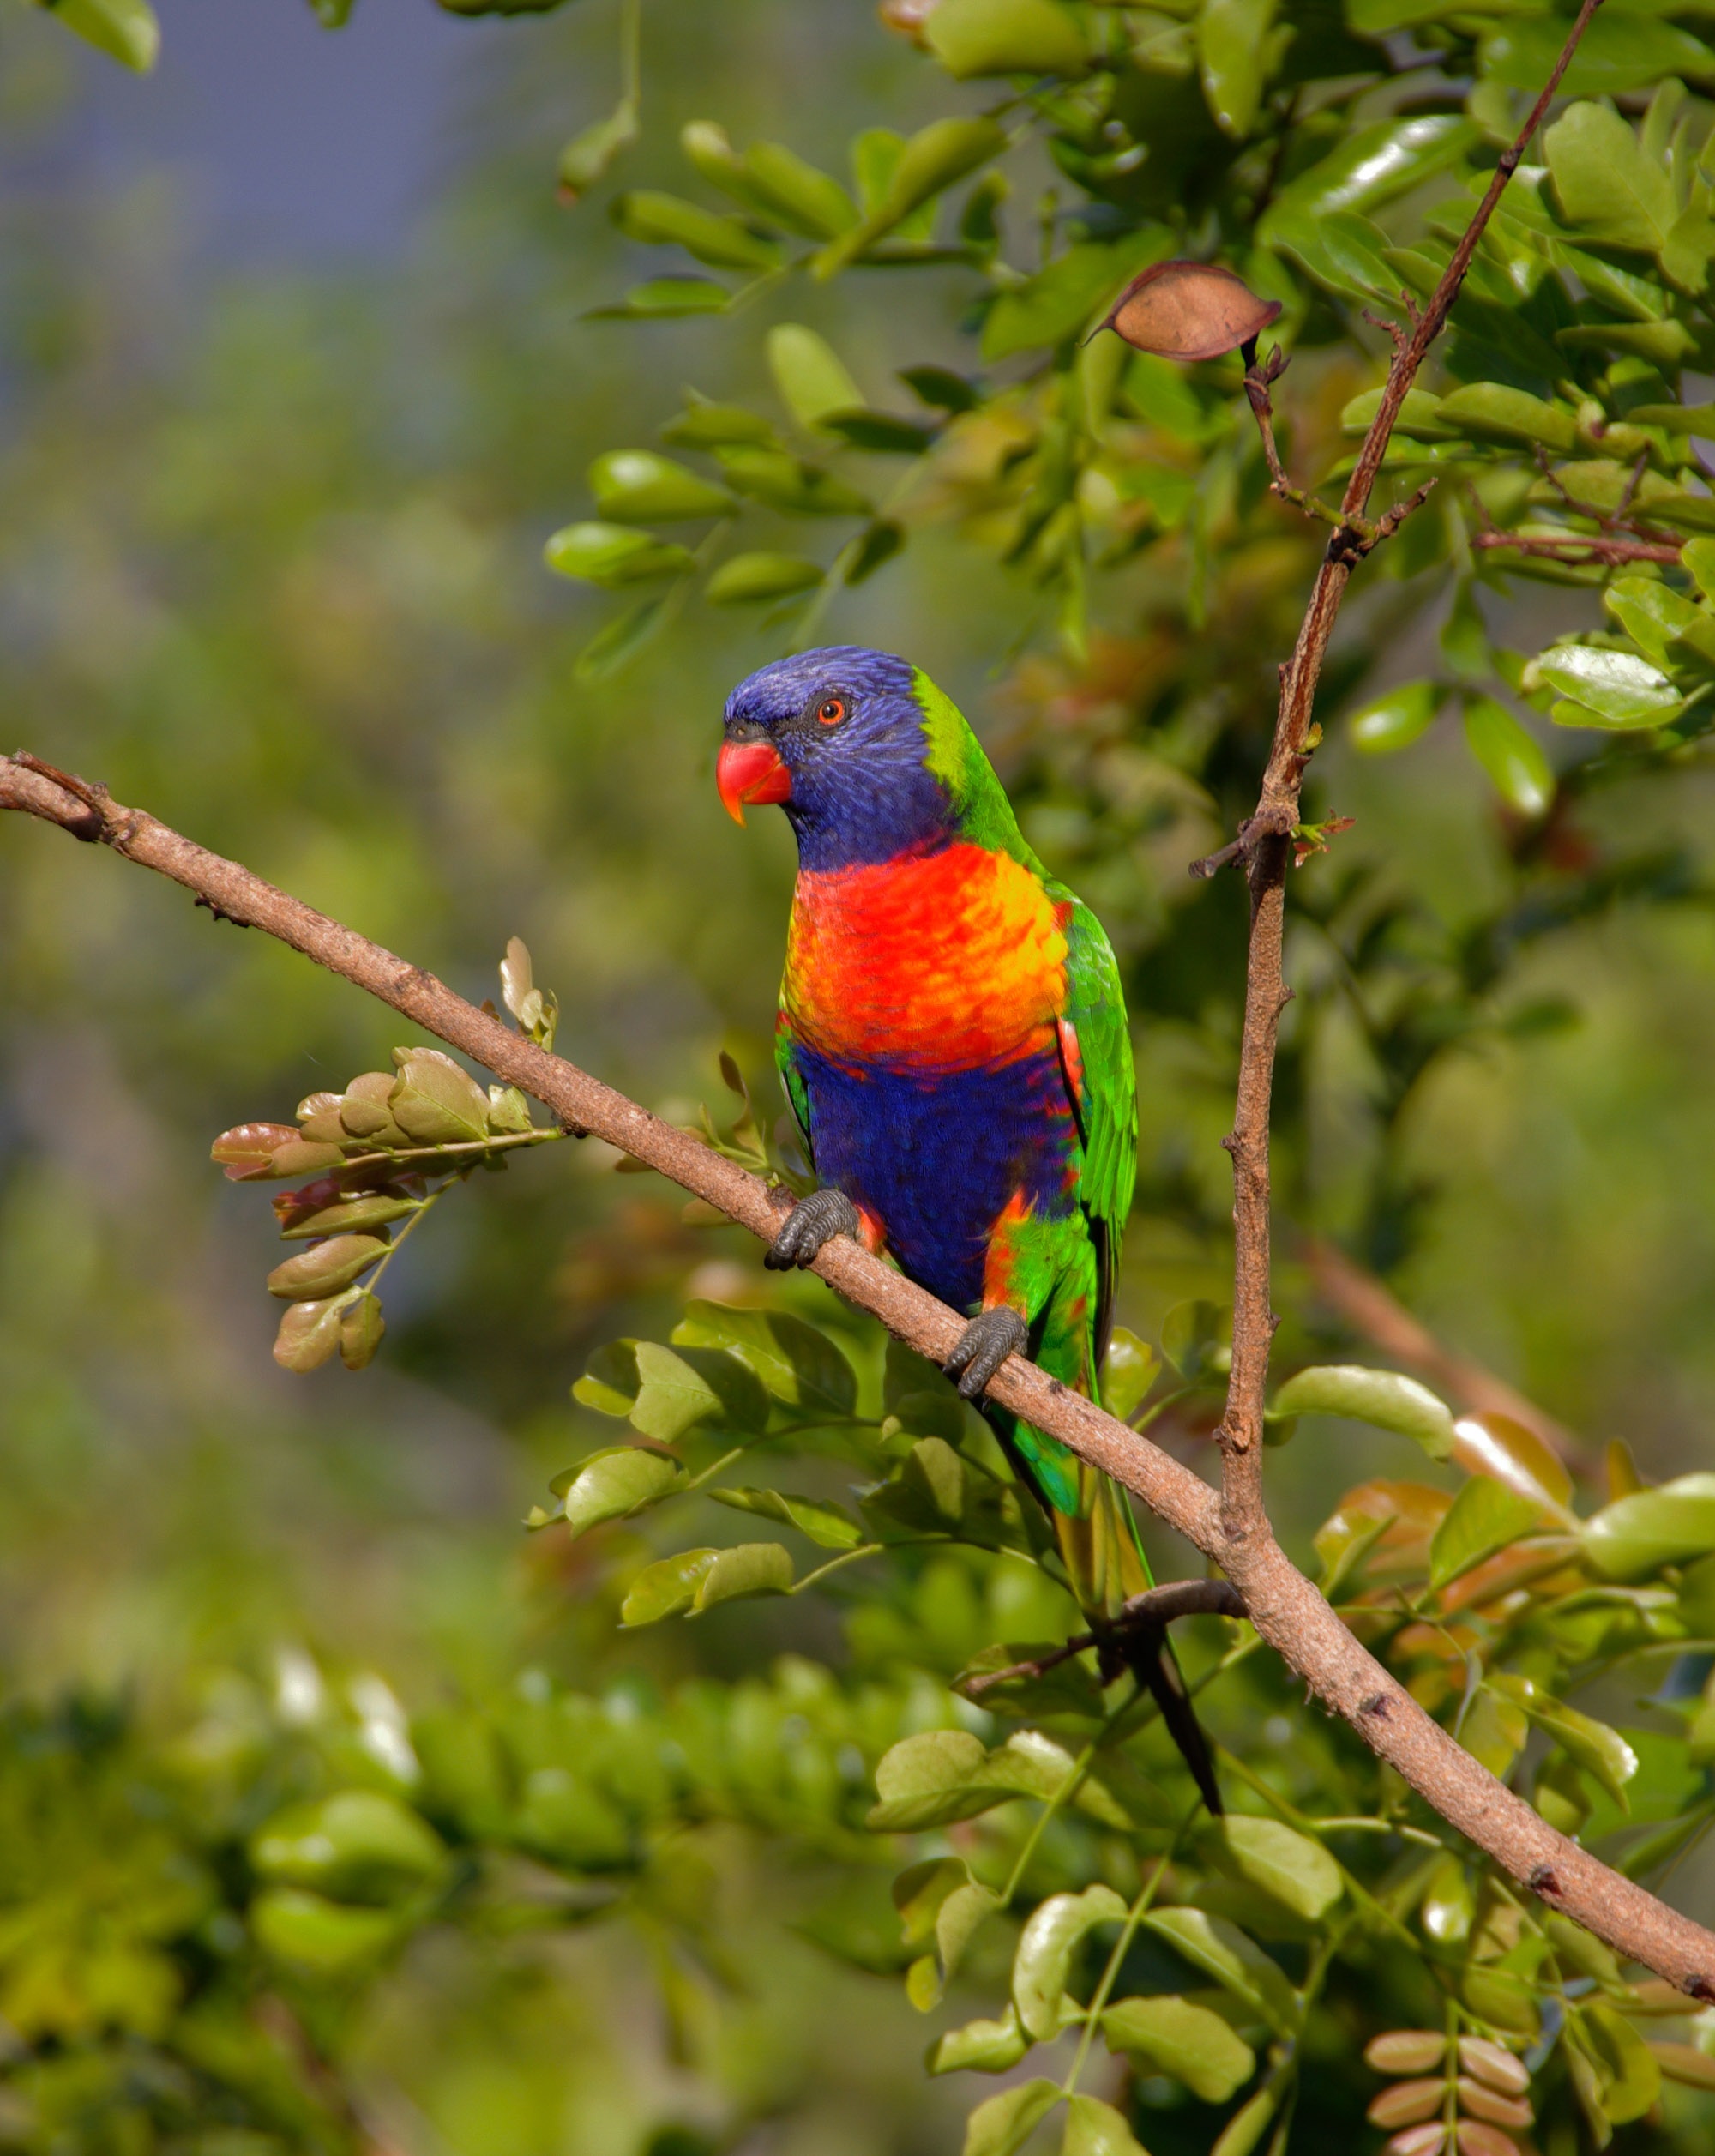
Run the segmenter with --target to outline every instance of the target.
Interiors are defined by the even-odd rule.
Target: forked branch
[[[1453,1740],[1365,1650],[1267,1533],[1233,1536],[1221,1500],[1195,1475],[1134,1430],[1016,1356],[1004,1364],[989,1389],[998,1402],[1112,1475],[1223,1569],[1238,1589],[1249,1620],[1286,1663],[1442,1816],[1529,1888],[1692,1997],[1715,2000],[1715,1937],[1560,1835]],[[789,1200],[755,1177],[452,992],[439,979],[147,816],[112,802],[103,790],[27,757],[0,757],[0,807],[30,814],[174,880],[219,917],[272,935],[540,1100],[563,1124],[587,1131],[659,1171],[767,1243]],[[921,1353],[942,1362],[963,1332],[966,1321],[847,1238],[827,1244],[813,1268],[833,1288]]]

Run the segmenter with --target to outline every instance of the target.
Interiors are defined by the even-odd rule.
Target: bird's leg
[[[841,1234],[861,1239],[862,1223],[857,1207],[845,1193],[831,1186],[817,1189],[794,1205],[763,1258],[765,1268],[783,1270],[809,1266],[827,1242]]]
[[[961,1397],[977,1401],[1009,1355],[1024,1351],[1028,1338],[1026,1324],[1018,1311],[1002,1304],[985,1310],[971,1321],[942,1369],[946,1376],[955,1380]]]

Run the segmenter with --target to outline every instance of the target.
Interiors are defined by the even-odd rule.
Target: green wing
[[[814,1173],[815,1163],[808,1091],[797,1061],[797,1041],[783,1008],[779,1014],[774,1039],[775,1061],[782,1085],[801,1135],[806,1162]]]
[[[1071,902],[1072,912],[1065,930],[1068,948],[1065,1021],[1075,1033],[1079,1070],[1068,1069],[1084,1150],[1080,1195],[1097,1248],[1100,1286],[1094,1333],[1096,1366],[1105,1356],[1122,1241],[1135,1183],[1138,1118],[1133,1057],[1122,988],[1113,950],[1098,918],[1080,901],[1050,885],[1054,896]]]

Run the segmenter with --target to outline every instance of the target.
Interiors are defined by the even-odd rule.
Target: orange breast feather
[[[791,925],[783,999],[791,1026],[807,1045],[838,1062],[934,1071],[965,1069],[1008,1059],[1039,1044],[1064,1007],[1066,946],[1062,914],[1034,875],[1010,857],[966,843],[925,857],[798,876]]]

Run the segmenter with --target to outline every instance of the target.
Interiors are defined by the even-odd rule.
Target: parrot
[[[818,1186],[789,1212],[764,1260],[776,1270],[809,1264],[831,1237],[851,1235],[969,1319],[945,1370],[993,1428],[1015,1471],[1049,1516],[1073,1593],[1098,1629],[1152,1581],[1133,1512],[1119,1486],[1065,1446],[984,1397],[990,1380],[1014,1352],[1098,1404],[1122,1244],[1135,1179],[1138,1119],[1130,1033],[1116,955],[1096,915],[1048,871],[1024,839],[1005,791],[969,723],[926,674],[899,657],[861,647],[829,647],[774,660],[743,680],[727,700],[715,777],[722,803],[741,825],[748,805],[779,804],[793,828],[799,857],[774,1035],[776,1064]],[[1222,1810],[1212,1762],[1174,1659],[1158,1633],[1130,1635],[1131,1664],[1152,1691],[1212,1813]]]

